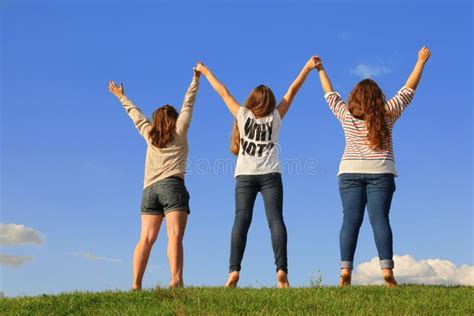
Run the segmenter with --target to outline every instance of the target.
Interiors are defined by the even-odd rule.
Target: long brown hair
[[[178,117],[178,113],[175,108],[170,105],[164,105],[156,110],[153,114],[152,119],[152,127],[148,135],[153,145],[159,148],[164,148],[167,144],[173,140],[174,135],[176,126],[176,122]]]
[[[271,89],[264,85],[260,85],[253,89],[244,103],[244,107],[251,111],[257,118],[266,116],[273,112],[276,106],[276,100],[274,95]],[[236,119],[233,125],[231,139],[231,151],[234,155],[238,155],[240,148],[240,133],[238,127]]]
[[[367,125],[368,135],[368,139],[370,146],[373,150],[380,151],[385,149],[387,145],[386,141],[387,141],[389,134],[389,130],[386,123],[386,113],[384,107],[386,100],[382,91],[375,81],[370,79],[364,79],[356,85],[350,94],[348,101],[348,107],[350,112],[354,117],[365,121]]]

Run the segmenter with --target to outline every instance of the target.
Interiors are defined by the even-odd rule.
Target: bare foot
[[[341,274],[339,283],[339,287],[350,287],[351,285],[351,270],[349,269],[341,269]]]
[[[169,288],[183,288],[184,286],[184,282],[182,281],[171,281],[169,286],[171,287]]]
[[[392,269],[383,269],[383,276],[387,287],[390,288],[394,288],[398,285],[397,282],[394,277]]]
[[[289,284],[288,277],[287,273],[282,270],[279,270],[277,273],[278,288],[289,288]]]
[[[133,284],[132,289],[132,291],[141,291],[142,289],[142,288],[141,284]]]
[[[239,273],[238,271],[234,271],[230,273],[229,272],[229,276],[227,281],[225,285],[226,288],[234,288],[236,287],[239,280]]]

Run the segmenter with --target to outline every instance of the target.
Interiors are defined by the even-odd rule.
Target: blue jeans
[[[344,213],[342,226],[340,232],[341,268],[353,269],[353,260],[360,228],[363,221],[366,204],[382,269],[394,267],[393,256],[393,249],[392,232],[389,221],[389,212],[393,194],[396,188],[393,174],[375,174],[353,173],[344,173],[339,176],[339,188]]]
[[[256,198],[258,192],[261,192],[264,202],[266,215],[271,234],[276,270],[282,270],[287,272],[287,232],[283,217],[283,189],[281,175],[279,172],[259,175],[240,175],[236,177],[235,200],[235,218],[232,230],[231,241],[231,250],[229,266],[229,272],[240,271],[247,240],[247,235],[252,219],[253,209]]]

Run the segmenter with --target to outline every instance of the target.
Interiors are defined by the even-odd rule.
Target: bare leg
[[[339,283],[339,287],[350,287],[351,285],[351,275],[352,271],[351,269],[343,268],[341,270],[341,274]]]
[[[149,257],[152,247],[156,239],[163,219],[163,215],[141,215],[141,232],[140,239],[136,245],[133,257],[133,283],[132,288],[135,290],[141,290],[143,277]]]
[[[239,272],[237,271],[232,271],[234,272],[230,272],[229,275],[228,279],[225,285],[226,288],[234,288],[236,287],[239,280]]]
[[[282,270],[278,270],[277,275],[278,288],[289,288],[289,285],[288,276],[286,272]]]
[[[188,215],[186,211],[174,211],[166,214],[166,224],[168,239],[168,256],[171,274],[170,288],[184,287],[183,274],[183,262],[184,258],[183,249],[183,239]]]
[[[394,270],[386,268],[388,269],[383,269],[383,276],[387,287],[392,288],[396,287],[398,285],[395,279],[393,273],[393,271]]]

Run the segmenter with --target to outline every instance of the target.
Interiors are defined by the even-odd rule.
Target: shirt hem
[[[382,165],[380,160],[370,160],[346,161],[341,161],[337,175],[338,176],[344,173],[362,173],[373,174],[390,173],[397,177],[399,177],[393,161],[385,161],[385,165]]]
[[[260,175],[272,173],[280,173],[281,175],[281,170],[264,170],[266,171],[249,172],[234,173],[234,178],[235,178],[240,175]]]
[[[143,189],[145,189],[150,186],[154,184],[159,181],[169,177],[172,176],[179,174],[185,174],[185,172],[180,170],[176,170],[169,172],[149,182],[145,182],[144,185]]]

